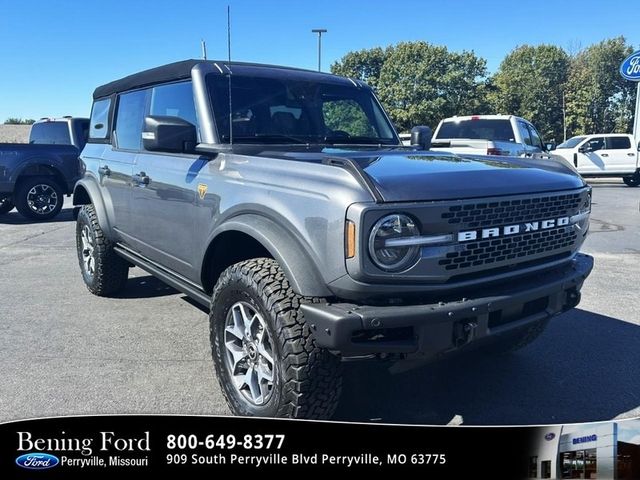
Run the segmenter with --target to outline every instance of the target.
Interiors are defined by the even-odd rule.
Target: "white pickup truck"
[[[513,115],[474,115],[453,117],[442,120],[436,129],[432,139],[431,149],[450,152],[458,154],[519,156],[532,157],[547,154],[547,148],[537,130],[531,123],[524,119]]]
[[[563,157],[573,165],[583,177],[621,177],[628,186],[637,187],[640,183],[640,166],[638,162],[638,154],[639,146],[632,135],[626,134],[593,134],[573,137],[558,146],[553,153]]]

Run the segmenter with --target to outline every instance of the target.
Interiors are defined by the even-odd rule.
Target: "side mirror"
[[[546,151],[552,151],[556,149],[556,145],[555,142],[550,142],[545,144]]]
[[[581,153],[589,153],[593,151],[590,145],[586,145],[581,147],[577,150]]]
[[[429,150],[431,145],[432,133],[431,129],[426,126],[416,126],[411,129],[411,146],[416,146],[423,150]]]
[[[142,134],[143,146],[145,150],[152,151],[178,153],[189,153],[194,152],[197,141],[196,126],[185,120],[174,116],[145,116]]]

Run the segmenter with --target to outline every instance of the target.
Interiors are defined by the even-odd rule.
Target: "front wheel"
[[[273,259],[259,258],[235,264],[223,272],[214,289],[210,317],[210,335],[212,354],[219,383],[230,408],[235,415],[250,416],[323,419],[332,417],[338,402],[342,386],[341,366],[338,358],[316,345],[312,334],[299,309],[301,303],[319,300],[298,296],[292,289],[281,268]]]
[[[635,174],[631,176],[623,177],[623,180],[626,185],[630,187],[637,187],[640,183],[640,172],[636,172]]]
[[[0,195],[0,215],[2,215],[10,212],[14,207],[14,205],[10,197],[1,197]]]

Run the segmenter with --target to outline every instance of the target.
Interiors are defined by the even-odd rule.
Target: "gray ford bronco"
[[[414,128],[413,145],[405,148],[369,86],[357,80],[297,69],[241,63],[188,60],[141,72],[95,89],[88,142],[81,155],[85,174],[75,187],[77,253],[82,276],[90,292],[106,297],[125,287],[130,266],[138,266],[210,309],[210,338],[217,379],[234,414],[302,418],[328,418],[333,414],[341,391],[341,363],[346,360],[383,359],[392,362],[423,362],[482,345],[493,352],[521,348],[541,334],[549,319],[578,305],[581,286],[593,267],[592,257],[578,253],[588,231],[591,190],[569,165],[552,160],[499,157],[464,157],[428,150],[430,134],[424,126]]]

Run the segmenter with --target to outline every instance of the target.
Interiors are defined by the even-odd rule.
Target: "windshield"
[[[444,122],[437,133],[437,139],[478,139],[514,142],[515,138],[510,121],[505,119],[473,119],[469,120],[457,120]]]
[[[578,137],[573,137],[560,144],[555,148],[559,149],[570,149],[575,147],[585,139],[587,137],[581,136],[576,136]]]
[[[231,79],[232,91],[232,107],[233,143],[310,144],[374,144],[397,145],[398,141],[392,128],[371,92],[367,89],[329,83],[311,82],[292,79],[233,75]],[[209,75],[207,81],[212,100],[215,119],[221,143],[229,143],[229,76]]]

